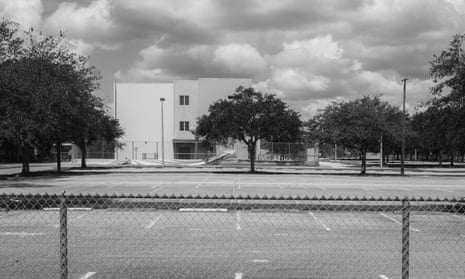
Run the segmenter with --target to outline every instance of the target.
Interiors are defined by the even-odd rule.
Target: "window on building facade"
[[[179,122],[180,126],[178,127],[180,127],[180,131],[189,131],[189,121],[181,121]]]
[[[180,105],[187,105],[185,106],[189,105],[189,96],[187,95],[180,95]]]

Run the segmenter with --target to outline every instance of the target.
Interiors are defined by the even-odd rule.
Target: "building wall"
[[[210,105],[215,101],[221,98],[225,98],[226,99],[228,95],[232,95],[236,90],[240,86],[247,87],[251,87],[252,83],[252,79],[232,79],[210,78],[201,78],[198,80],[199,84],[199,90],[197,108],[197,112],[198,116],[202,115],[207,113]]]
[[[165,159],[170,160],[181,156],[188,159],[194,159],[188,153],[200,153],[199,147],[195,142],[195,138],[192,132],[196,127],[197,118],[202,115],[208,113],[208,109],[211,104],[219,99],[232,95],[239,86],[249,87],[253,84],[251,79],[234,79],[202,78],[197,80],[177,80],[172,83],[116,83],[114,87],[114,112],[125,132],[121,142],[125,144],[122,149],[117,151],[117,159],[142,159],[146,158],[161,159],[161,107],[160,98],[165,98],[164,107],[164,143]],[[189,121],[189,131],[180,131],[180,121]],[[189,105],[180,105],[180,96],[189,96]]]
[[[125,145],[122,149],[117,152],[117,159],[130,159],[141,158],[143,152],[150,154],[160,153],[162,136],[161,129],[161,105],[160,98],[166,98],[163,107],[164,117],[163,121],[164,125],[165,159],[173,159],[172,142],[174,136],[173,83],[116,83],[115,88],[114,97],[115,117],[119,119],[120,123],[123,128],[125,133],[121,140]]]
[[[192,132],[188,131],[180,131],[179,126],[180,126],[179,121],[189,121],[189,130],[194,130],[197,119],[198,87],[198,80],[177,80],[173,82],[174,86],[174,99],[173,103],[174,107],[174,138],[182,140],[189,139],[194,139]],[[180,96],[189,96],[189,105],[180,105]]]

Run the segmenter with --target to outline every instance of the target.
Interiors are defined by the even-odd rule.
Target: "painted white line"
[[[180,208],[179,211],[182,212],[226,212],[229,210],[226,208]]]
[[[69,211],[92,211],[92,208],[81,208],[75,207],[71,207],[66,209]],[[44,208],[41,210],[46,211],[58,211],[61,209],[59,208]]]
[[[40,236],[45,234],[43,233],[37,233],[21,232],[0,232],[0,235],[9,236],[18,236],[22,237],[31,236]]]
[[[436,189],[432,189],[435,190],[448,193],[454,193],[454,194],[457,192],[450,190],[444,189],[440,189],[434,188]]]
[[[275,236],[297,236],[297,234],[283,233],[275,233],[271,235]]]
[[[262,251],[257,250],[253,250],[251,251],[250,252],[250,253],[255,254],[265,253]]]
[[[242,279],[242,275],[244,274],[240,273],[235,273],[235,279]]]
[[[379,278],[382,279],[390,279],[385,275],[379,275]]]
[[[392,221],[397,224],[401,225],[402,227],[402,222],[401,222],[394,218],[385,214],[386,213],[380,213],[380,215]],[[412,227],[410,225],[410,230],[417,232],[420,232],[420,230]]]
[[[82,214],[77,216],[76,215],[76,219],[80,219],[85,216],[83,215],[85,214]]]
[[[162,214],[161,214],[157,216],[150,224],[146,226],[147,229],[151,229],[160,218],[161,218]]]
[[[269,260],[265,259],[254,259],[249,262],[253,263],[269,263]]]
[[[410,192],[414,192],[415,191],[405,188],[395,188],[402,191]]]
[[[402,225],[402,222],[401,222],[394,218],[389,216],[384,213],[380,213],[380,215],[392,221],[397,224]]]
[[[95,275],[97,273],[95,272],[89,272],[85,274],[78,279],[88,279]]]
[[[241,228],[240,221],[241,223],[240,211],[237,211],[236,214],[236,230],[241,230]]]
[[[465,216],[461,216],[454,214],[453,215],[453,216],[460,219],[465,220]]]
[[[155,186],[152,186],[152,189],[154,189],[150,192],[153,193],[154,193],[164,188],[166,186],[164,185],[159,185]]]
[[[315,221],[321,225],[326,231],[331,231],[331,229],[318,218],[312,213],[314,212],[309,212],[309,213]]]
[[[326,191],[327,189],[327,188],[320,186],[318,186],[316,187]]]

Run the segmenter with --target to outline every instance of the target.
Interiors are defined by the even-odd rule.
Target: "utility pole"
[[[164,120],[163,105],[164,101],[165,103],[165,98],[160,98],[161,106],[161,139],[162,163],[162,167],[165,167],[164,144]]]
[[[401,122],[402,127],[401,156],[401,175],[404,176],[405,174],[405,127],[405,113],[406,93],[406,83],[408,79],[406,78],[405,78],[402,80],[403,84],[403,99],[402,114],[403,112],[402,119],[402,124]]]

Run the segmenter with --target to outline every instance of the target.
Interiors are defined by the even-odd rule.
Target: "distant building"
[[[164,158],[168,160],[177,159],[198,159],[204,152],[192,132],[196,127],[197,117],[208,113],[209,106],[215,101],[232,94],[240,86],[249,87],[253,84],[251,79],[241,79],[201,78],[196,80],[176,80],[171,83],[114,83],[114,116],[118,119],[125,132],[124,136],[121,140],[123,147],[116,150],[116,159],[160,159],[162,150],[162,135],[163,141]],[[161,109],[163,105],[163,124],[164,128],[162,134],[162,116]]]

